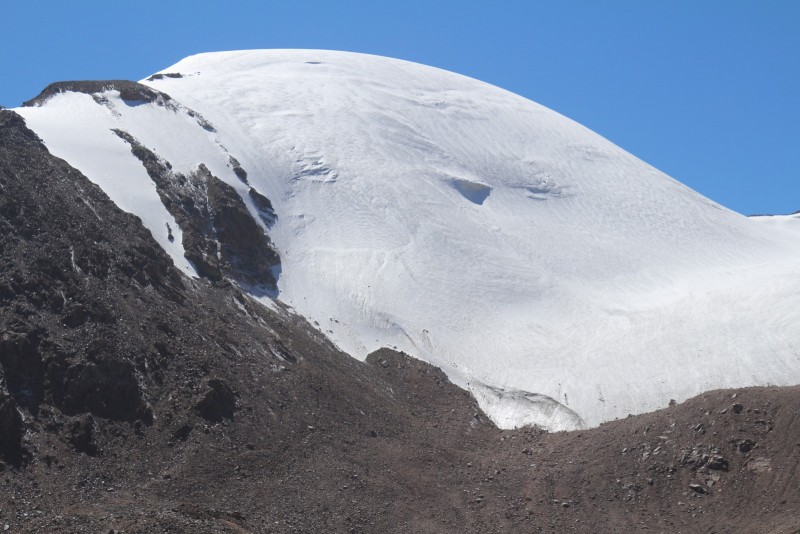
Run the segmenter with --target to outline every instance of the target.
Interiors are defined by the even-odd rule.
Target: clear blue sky
[[[36,95],[48,82],[67,79],[142,78],[191,54],[206,51],[261,48],[319,48],[355,51],[402,58],[462,73],[514,91],[572,118],[709,197],[741,213],[785,213],[800,210],[800,1],[672,0],[665,2],[635,0],[469,1],[271,1],[137,0],[133,2],[6,0],[0,2],[0,103],[11,108]]]

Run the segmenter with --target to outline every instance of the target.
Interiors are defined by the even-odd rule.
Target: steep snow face
[[[120,123],[143,114],[150,114],[142,122],[147,123],[155,118],[152,106],[141,106],[136,113],[126,114],[124,118],[115,110],[127,108],[117,94],[104,95],[105,105],[100,105],[90,95],[70,92],[57,95],[46,106],[14,110],[24,117],[28,126],[42,138],[52,154],[64,159],[101,187],[121,209],[138,215],[154,237],[172,258],[176,265],[190,276],[197,276],[193,268],[183,256],[182,234],[178,225],[160,201],[155,187],[142,164],[131,155],[130,147],[111,130],[120,127]]]
[[[800,383],[800,247],[796,232],[747,219],[708,200],[573,121],[517,95],[467,77],[399,60],[342,52],[285,50],[202,54],[185,59],[145,83],[200,114],[214,127],[203,130],[191,116],[153,105],[116,105],[114,116],[86,95],[58,94],[39,108],[18,110],[52,150],[104,187],[120,206],[140,215],[156,236],[166,225],[156,197],[134,205],[122,187],[152,188],[145,174],[132,172],[110,179],[112,169],[133,165],[109,130],[109,121],[125,122],[125,129],[168,161],[190,170],[202,162],[246,196],[231,167],[228,149],[247,171],[249,183],[271,199],[278,219],[268,231],[281,257],[279,298],[315,323],[344,350],[359,358],[382,346],[396,347],[442,367],[454,381],[470,389],[490,416],[503,428],[533,423],[552,430],[574,429],[658,408],[705,390],[719,387]],[[72,120],[84,140],[63,133]],[[69,116],[70,107],[87,105]]]

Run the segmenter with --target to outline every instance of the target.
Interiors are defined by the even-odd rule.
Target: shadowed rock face
[[[270,200],[265,196],[261,194],[256,190],[250,186],[248,193],[256,208],[262,221],[267,228],[271,228],[275,224],[277,217]]]
[[[8,326],[6,331],[0,335],[0,364],[2,368],[6,386],[17,403],[27,407],[35,407],[41,402],[43,394],[42,386],[44,375],[44,366],[37,349],[43,332],[25,328],[23,324],[16,323]]]
[[[159,157],[140,143],[130,134],[121,130],[113,130],[116,134],[130,144],[132,153],[141,161],[154,183],[163,204],[176,220],[183,234],[183,244],[186,258],[194,265],[200,275],[215,281],[227,277],[256,294],[273,294],[276,290],[276,282],[272,268],[279,264],[279,258],[272,246],[269,237],[251,215],[244,202],[235,189],[210,173],[206,166],[201,164],[196,171],[187,176],[173,171],[170,163]],[[250,195],[265,225],[274,223],[274,215],[270,201],[250,187]]]
[[[266,234],[253,218],[238,193],[229,185],[212,175],[202,164],[195,174],[195,179],[204,181],[206,186],[210,218],[215,230],[215,237],[220,246],[222,269],[228,276],[245,286],[252,292],[264,293],[275,290],[276,281],[272,273],[272,267],[279,263],[279,258]]]
[[[219,379],[214,378],[207,381],[203,391],[195,407],[201,417],[211,422],[219,422],[225,419],[233,420],[236,407],[236,394],[227,383]]]
[[[0,390],[0,458],[14,465],[19,465],[22,455],[22,443],[23,427],[22,418],[18,410],[17,405],[13,397]]]

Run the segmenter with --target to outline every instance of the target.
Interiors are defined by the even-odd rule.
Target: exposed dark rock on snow
[[[234,157],[229,155],[229,163],[231,167],[236,175],[244,184],[249,185],[247,172],[243,168],[238,160]]]
[[[154,74],[147,78],[148,81],[160,80],[166,78],[181,78],[184,76],[180,73],[158,73]]]
[[[121,130],[113,130],[116,134],[130,144],[132,152],[142,163],[155,184],[163,204],[173,216],[183,232],[183,243],[186,258],[191,261],[200,275],[215,281],[227,277],[255,292],[268,293],[274,292],[276,283],[272,268],[279,263],[278,255],[272,247],[270,239],[253,218],[236,190],[216,177],[202,164],[188,177],[172,171],[172,166],[145,147],[129,134]],[[265,223],[275,221],[270,201],[250,188],[251,195]]]
[[[195,180],[206,183],[206,188],[210,221],[214,225],[215,236],[220,248],[220,256],[223,272],[234,280],[248,287],[252,293],[274,291],[276,281],[271,268],[279,264],[279,258],[272,246],[269,238],[253,218],[239,195],[232,187],[211,174],[202,164],[193,176]]]
[[[269,199],[251,187],[248,193],[250,197],[257,209],[262,222],[269,228],[273,226],[277,220],[277,216]]]
[[[66,92],[75,92],[89,94],[100,93],[113,90],[119,91],[122,100],[132,102],[155,102],[162,105],[172,99],[168,95],[136,82],[124,80],[87,80],[83,81],[72,81],[56,82],[49,85],[36,97],[23,103],[23,106],[30,107],[41,105],[54,95]]]

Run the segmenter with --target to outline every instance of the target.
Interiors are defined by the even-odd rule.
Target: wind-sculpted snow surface
[[[170,242],[163,228],[174,224],[142,166],[110,128],[123,129],[183,173],[191,173],[201,164],[238,191],[255,217],[259,212],[247,190],[250,186],[271,200],[275,223],[265,227],[280,257],[279,298],[313,321],[344,350],[361,359],[381,346],[396,347],[442,367],[454,381],[472,390],[488,414],[503,427],[533,423],[552,430],[572,429],[658,408],[711,388],[800,383],[800,246],[795,232],[743,217],[712,202],[569,119],[517,95],[467,77],[403,61],[351,53],[285,50],[214,53],[191,56],[142,83],[172,97],[170,108],[154,102],[127,103],[112,91],[102,96],[71,93],[55,94],[37,108],[18,109],[55,155],[62,157],[104,188],[121,207],[138,214],[180,267],[192,275],[178,237]]]

